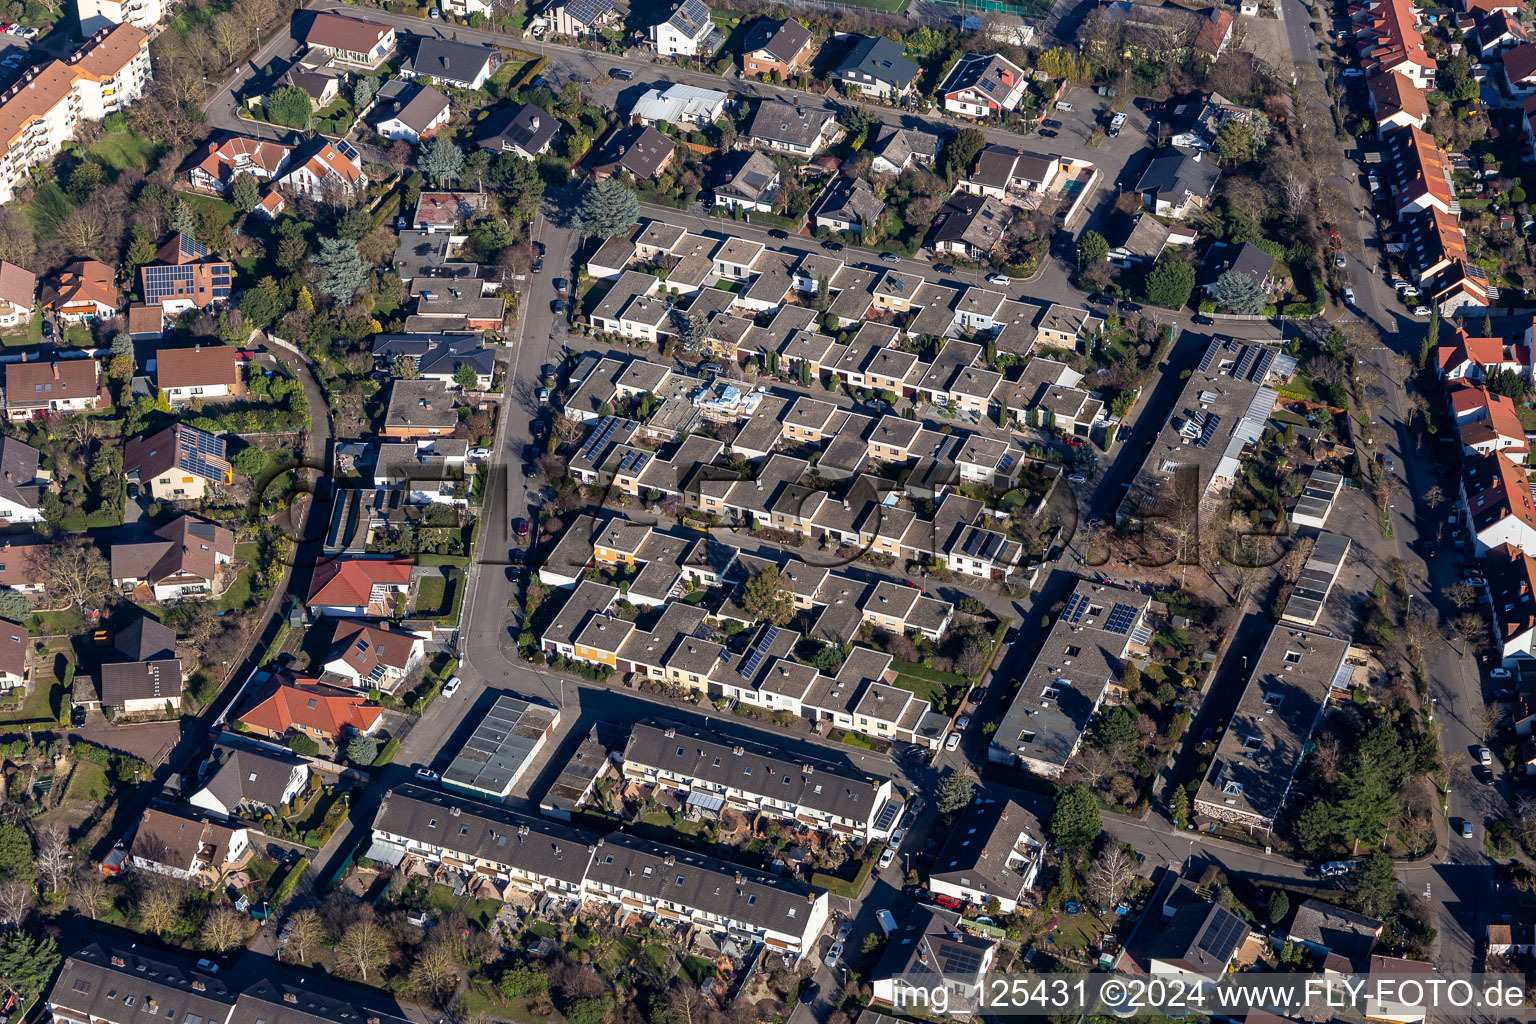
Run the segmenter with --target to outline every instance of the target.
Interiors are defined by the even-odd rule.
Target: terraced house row
[[[1088,345],[1103,327],[1102,319],[1085,309],[1061,304],[1020,302],[985,287],[949,288],[894,269],[872,270],[851,266],[831,254],[778,251],[747,238],[714,239],[658,222],[646,222],[631,236],[611,237],[586,264],[590,275],[613,282],[590,316],[595,331],[653,342],[679,337],[692,321],[703,320],[708,350],[719,358],[744,364],[776,357],[783,369],[821,379],[836,375],[841,381],[982,415],[1005,415],[1022,421],[1044,413],[1035,384],[1010,381],[980,363],[985,341],[1022,359],[1038,349],[1077,350]],[[1064,429],[1083,437],[1109,421],[1105,410],[1081,392],[1073,404],[1074,418]],[[932,362],[903,347],[923,338],[945,340]],[[567,408],[567,416],[591,418],[598,404],[579,393]],[[1081,378],[1063,367],[1050,385],[1075,390]],[[843,331],[862,322],[856,337],[845,345],[825,330]],[[775,311],[771,324],[759,326],[753,318]],[[819,295],[826,303],[824,314],[811,307]]]
[[[622,925],[631,917],[693,927],[716,936],[761,943],[795,962],[810,953],[829,916],[827,891],[702,855],[616,832],[604,835],[407,784],[385,794],[374,821],[368,857],[400,868],[411,857],[431,869],[491,881],[504,900],[520,892],[590,907],[611,907]]]

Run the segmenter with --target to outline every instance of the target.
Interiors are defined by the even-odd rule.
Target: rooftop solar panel
[[[1104,626],[1105,630],[1123,635],[1128,633],[1138,614],[1138,608],[1121,603],[1116,603],[1111,610]]]
[[[1243,347],[1242,355],[1236,367],[1232,372],[1232,376],[1238,379],[1247,379],[1250,372],[1258,356],[1259,350],[1250,344]]]
[[[1074,624],[1079,621],[1088,604],[1086,595],[1074,594],[1070,598],[1062,617],[1067,621]]]
[[[1222,341],[1217,338],[1213,338],[1202,357],[1198,367],[1199,371],[1203,372],[1207,371],[1215,359],[1217,353],[1223,345]]]
[[[610,416],[603,419],[594,430],[592,434],[584,445],[579,454],[582,459],[589,459],[598,446],[605,441],[612,432],[618,422],[617,418]]]
[[[1200,429],[1197,445],[1202,448],[1207,446],[1213,437],[1221,421],[1221,416],[1210,412],[1205,417]]]

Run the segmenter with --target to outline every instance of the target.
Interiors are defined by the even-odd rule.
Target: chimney
[[[60,378],[59,364],[55,361],[52,365],[52,375],[55,380]]]
[[[538,132],[540,125],[540,118],[536,115],[532,117],[530,124],[530,130],[534,132]]]

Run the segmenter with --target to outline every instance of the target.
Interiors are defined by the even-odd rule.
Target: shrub
[[[291,868],[276,889],[271,900],[271,905],[274,909],[283,906],[291,896],[301,877],[311,864],[307,857],[301,857]]]
[[[318,746],[313,739],[301,733],[296,733],[288,740],[288,746],[293,752],[302,756],[312,757],[318,754]]]
[[[371,767],[381,767],[392,763],[400,748],[400,742],[398,738],[390,738],[372,762]]]

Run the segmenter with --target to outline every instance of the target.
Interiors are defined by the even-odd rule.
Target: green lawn
[[[65,695],[63,684],[50,674],[38,675],[21,708],[17,711],[0,714],[0,725],[18,722],[25,722],[49,720],[57,722],[62,702]]]
[[[681,975],[697,985],[701,984],[715,973],[715,968],[708,960],[695,956],[688,956],[683,959],[681,966]]]
[[[469,560],[468,556],[456,555],[421,554],[416,557],[416,564],[425,567],[438,567],[447,566],[464,568],[468,566]]]
[[[133,169],[147,172],[152,168],[165,150],[160,144],[128,132],[105,133],[85,154],[94,157],[107,167],[117,172]]]
[[[83,632],[87,626],[85,620],[76,607],[72,607],[57,612],[37,611],[33,613],[28,624],[33,637],[41,635],[70,635]]]
[[[433,884],[429,890],[427,900],[428,904],[439,911],[445,916],[455,912],[461,913],[469,923],[484,931],[488,931],[501,905],[497,900],[473,900],[466,897],[456,897],[449,886],[442,884]]]
[[[98,803],[106,798],[110,793],[110,785],[104,767],[88,762],[80,761],[71,779],[65,797],[65,801],[76,801],[93,804]]]
[[[943,712],[946,708],[948,699],[945,687],[934,681],[922,679],[899,673],[895,681],[897,686],[908,690],[922,699],[928,700],[934,709]]]
[[[415,614],[419,617],[430,617],[438,619],[450,619],[455,617],[457,609],[463,598],[464,578],[462,571],[454,567],[447,578],[436,576],[423,578],[418,585],[418,594]]]

